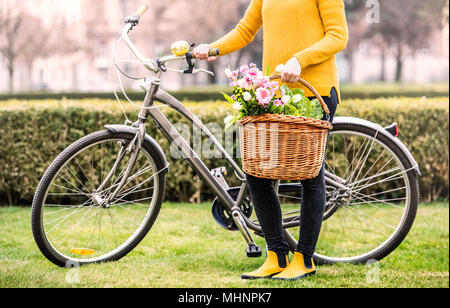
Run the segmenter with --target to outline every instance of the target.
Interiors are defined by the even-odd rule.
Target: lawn
[[[75,271],[56,267],[45,259],[38,250],[32,237],[30,225],[30,208],[0,208],[0,287],[189,287],[244,287],[293,287],[297,288],[328,287],[449,287],[449,206],[448,202],[421,205],[416,221],[410,234],[396,251],[376,265],[340,265],[319,267],[318,274],[314,277],[298,282],[244,281],[240,279],[241,273],[257,268],[263,259],[246,259],[245,254],[245,244],[239,233],[226,231],[216,224],[210,213],[210,208],[208,204],[197,205],[164,203],[159,218],[147,237],[134,251],[117,263],[87,266],[78,271],[79,283],[67,283],[66,278],[72,276]]]

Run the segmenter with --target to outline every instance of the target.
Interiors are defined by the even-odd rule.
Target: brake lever
[[[214,73],[210,71],[203,69],[197,69],[195,68],[195,64],[193,61],[195,58],[191,52],[189,52],[184,56],[186,57],[186,61],[188,65],[188,68],[184,71],[182,72],[185,74],[191,74],[204,73],[214,76]]]
[[[189,53],[186,53],[185,58],[188,65],[188,67],[184,72],[184,74],[192,74],[194,70],[195,64],[193,61],[194,58],[192,53],[191,52],[187,52]]]
[[[192,74],[203,73],[204,73],[208,74],[212,76],[216,75],[212,72],[204,69],[194,69]]]

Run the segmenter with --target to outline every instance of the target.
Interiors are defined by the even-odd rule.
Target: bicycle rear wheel
[[[101,131],[82,138],[70,146],[58,156],[45,173],[37,189],[32,206],[32,228],[35,241],[44,255],[55,264],[63,267],[113,261],[119,260],[137,246],[150,230],[160,210],[165,190],[165,172],[167,167],[157,154],[157,150],[145,142],[140,152],[136,164],[125,185],[107,206],[100,201],[108,198],[120,183],[133,151],[127,152],[117,160],[122,148],[127,149],[136,136],[132,134],[114,134],[109,131]],[[107,183],[108,175],[118,160],[120,162]],[[103,182],[106,182],[103,189],[97,190]]]
[[[407,235],[415,219],[419,200],[419,190],[416,172],[402,149],[390,139],[369,127],[349,123],[336,125],[331,133],[326,162],[326,170],[335,178],[339,179],[350,190],[346,192],[327,184],[327,201],[323,224],[315,255],[316,262],[324,264],[345,263],[364,263],[370,260],[381,260],[395,250]],[[290,245],[295,249],[299,236],[299,205],[301,201],[301,186],[281,184],[279,195],[282,206],[284,223],[291,226],[285,229]]]

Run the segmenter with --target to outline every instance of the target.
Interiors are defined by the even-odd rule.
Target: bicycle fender
[[[120,133],[126,133],[134,135],[138,133],[139,129],[137,128],[132,127],[124,125],[106,125],[105,128],[107,129],[111,132],[115,134]],[[165,154],[161,147],[156,141],[156,140],[147,134],[146,133],[144,140],[144,142],[148,143],[155,148],[159,157],[164,164],[164,165],[169,166],[169,163]],[[169,168],[168,167],[165,171],[165,172],[169,172]]]
[[[399,147],[406,155],[408,160],[418,176],[422,176],[418,164],[409,150],[403,142],[399,138],[394,136],[381,126],[375,123],[362,119],[350,117],[335,117],[334,122],[333,120],[333,125],[346,124],[352,124],[367,127],[375,131],[378,131],[378,133],[389,139]]]

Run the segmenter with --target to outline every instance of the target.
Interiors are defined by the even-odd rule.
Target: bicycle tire
[[[390,254],[401,244],[408,234],[415,220],[419,203],[419,185],[416,172],[407,156],[399,146],[389,138],[371,128],[362,125],[349,123],[340,123],[335,125],[332,132],[346,131],[350,131],[364,134],[372,138],[376,137],[377,140],[387,146],[396,155],[403,166],[404,170],[409,170],[406,174],[410,185],[410,189],[409,193],[410,197],[410,203],[401,226],[395,236],[393,237],[381,247],[380,247],[371,253],[358,258],[354,258],[350,260],[342,261],[335,259],[321,256],[317,254],[313,257],[317,264],[330,264],[343,263],[362,264],[373,260],[378,261],[382,260]],[[291,236],[287,236],[288,241],[293,250],[297,247],[297,243]]]
[[[136,135],[124,133],[119,133],[115,134],[110,131],[100,131],[82,138],[71,145],[62,152],[52,163],[44,174],[37,188],[32,205],[31,223],[33,235],[36,243],[40,250],[47,259],[58,266],[63,267],[73,266],[75,263],[80,266],[88,264],[117,261],[125,256],[129,253],[143,240],[150,230],[154,223],[160,211],[164,197],[166,186],[166,172],[158,172],[159,190],[158,188],[157,197],[151,217],[148,218],[144,226],[134,239],[124,247],[112,255],[94,262],[90,261],[80,261],[74,262],[70,259],[65,257],[53,248],[46,237],[42,219],[43,205],[48,189],[58,172],[65,164],[69,160],[75,155],[83,150],[96,143],[104,141],[121,139],[129,141],[133,140]],[[163,170],[167,167],[161,159],[156,148],[149,143],[143,143],[143,149],[150,155],[156,166],[157,170]]]

